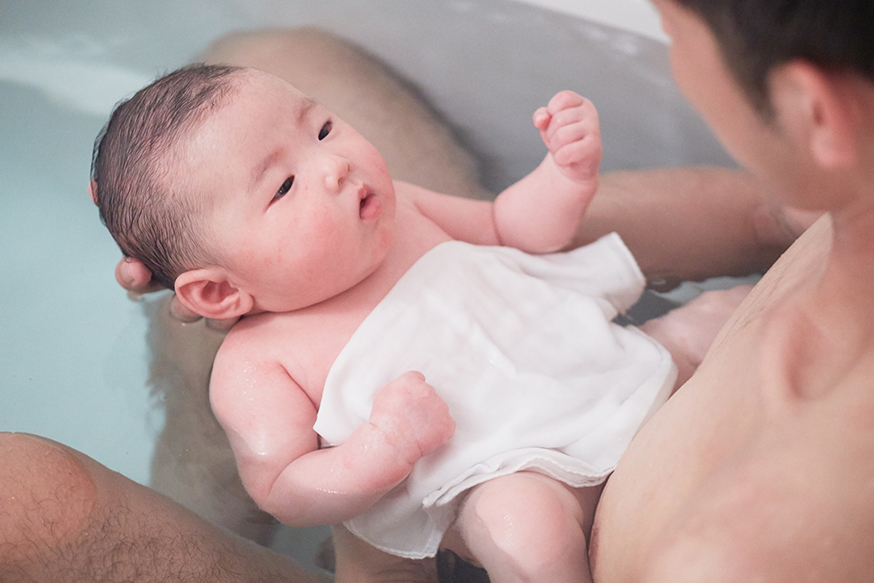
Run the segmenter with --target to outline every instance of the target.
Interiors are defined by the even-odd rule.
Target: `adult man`
[[[869,581],[874,563],[874,352],[874,45],[874,7],[869,0],[822,1],[654,0],[672,40],[671,57],[676,82],[736,158],[761,179],[785,204],[829,212],[772,268],[723,331],[696,374],[641,431],[613,474],[602,496],[590,549],[596,581]]]

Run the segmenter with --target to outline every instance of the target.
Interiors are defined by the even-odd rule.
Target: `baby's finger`
[[[580,178],[584,179],[597,176],[602,156],[601,141],[591,136],[585,139],[573,142],[558,149],[551,154],[556,164],[571,169]]]
[[[596,140],[600,140],[600,127],[596,116],[591,116],[581,119],[576,119],[568,123],[562,124],[558,118],[563,114],[559,114],[553,117],[554,121],[546,132],[542,132],[544,141],[551,152],[554,152],[563,147],[574,142],[586,139],[592,135]]]
[[[544,132],[548,127],[550,123],[551,117],[546,107],[540,107],[534,112],[533,117],[533,122],[536,128]]]
[[[418,371],[412,370],[404,373],[398,378],[406,378],[408,382],[413,381],[425,382],[425,378],[424,374]]]
[[[590,127],[595,128],[598,126],[599,118],[597,111],[591,102],[586,101],[574,107],[568,108],[552,113],[549,126],[548,131],[554,131],[563,126],[579,123],[583,123]]]
[[[547,106],[548,112],[553,115],[561,111],[582,105],[588,100],[573,91],[566,90],[558,93],[551,99]]]
[[[545,139],[550,151],[555,151],[566,145],[582,140],[592,135],[599,136],[599,126],[586,123],[578,122],[576,123],[560,126],[551,127],[546,133]]]

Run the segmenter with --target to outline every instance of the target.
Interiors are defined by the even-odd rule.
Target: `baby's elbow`
[[[251,497],[260,509],[269,514],[283,524],[295,527],[305,527],[316,526],[328,523],[315,520],[312,514],[312,504],[307,504],[303,498],[280,483],[279,477],[272,479],[265,479],[247,488]]]

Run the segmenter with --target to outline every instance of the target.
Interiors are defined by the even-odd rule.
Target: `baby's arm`
[[[438,194],[423,188],[403,184],[403,189],[411,195],[419,212],[433,221],[453,238],[475,244],[512,246],[533,253],[556,251],[569,245],[578,231],[586,210],[598,187],[601,145],[597,113],[591,102],[570,91],[564,91],[552,98],[547,106],[538,109],[534,115],[534,122],[549,150],[544,160],[533,172],[498,195],[494,203]]]
[[[447,407],[419,373],[407,373],[384,387],[376,396],[369,421],[357,428],[343,445],[319,450],[318,437],[312,428],[316,418],[316,408],[307,395],[278,362],[257,362],[247,350],[237,352],[223,348],[216,360],[210,391],[212,406],[230,441],[244,485],[256,503],[283,523],[298,526],[339,523],[360,514],[406,477],[416,461],[441,445],[453,434],[454,426]]]
[[[602,151],[597,112],[591,102],[571,91],[562,91],[552,98],[547,106],[537,109],[533,119],[549,151],[541,164],[530,174],[501,193],[495,201],[494,213],[495,227],[501,243],[531,252],[557,251],[569,244],[579,228],[589,203],[597,190]]]

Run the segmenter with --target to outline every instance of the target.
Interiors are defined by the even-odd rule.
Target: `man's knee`
[[[25,434],[0,433],[0,503],[0,563],[31,559],[46,545],[53,546],[77,534],[86,527],[96,502],[97,488],[89,472],[82,462],[68,450],[48,440]]]

